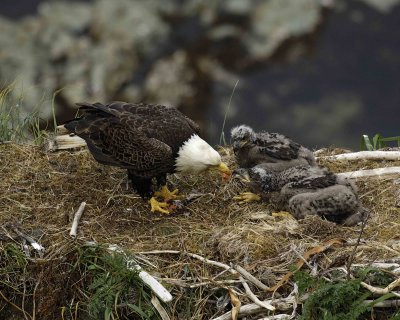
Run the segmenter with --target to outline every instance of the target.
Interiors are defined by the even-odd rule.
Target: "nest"
[[[298,222],[289,216],[275,215],[267,203],[238,204],[231,198],[246,189],[235,179],[224,183],[219,176],[208,173],[196,176],[171,175],[169,180],[183,195],[200,194],[196,199],[169,215],[160,215],[149,212],[149,204],[132,192],[124,170],[98,164],[86,150],[49,153],[38,147],[27,145],[8,144],[0,146],[0,226],[0,245],[4,253],[10,243],[22,244],[17,230],[33,238],[46,249],[41,257],[32,256],[28,265],[18,271],[36,284],[35,291],[25,298],[26,312],[43,319],[60,318],[60,309],[79,300],[79,294],[71,291],[66,285],[83,279],[84,275],[68,276],[68,282],[64,277],[67,262],[76,259],[76,248],[87,241],[117,245],[143,262],[147,271],[162,280],[173,294],[174,302],[167,307],[168,313],[178,319],[207,319],[227,311],[218,304],[222,294],[219,290],[234,286],[223,282],[233,280],[217,267],[184,254],[167,253],[172,250],[184,253],[192,253],[229,265],[239,265],[268,286],[274,286],[304,252],[333,239],[343,239],[341,248],[332,247],[316,258],[321,269],[348,259],[361,227],[344,227],[312,216]],[[400,257],[400,226],[399,187],[394,176],[379,178],[362,178],[357,181],[361,200],[372,214],[367,224],[353,262],[366,264]],[[337,162],[320,160],[321,164],[336,172],[400,165],[400,161],[387,162],[377,161]],[[77,241],[68,237],[73,215],[82,201],[87,203],[79,228]],[[3,309],[11,302],[11,309],[24,309],[21,305],[21,296],[3,288]],[[231,148],[219,150],[228,166],[235,167]],[[269,298],[271,293],[261,292],[260,298]],[[21,291],[20,282],[13,287]],[[160,253],[156,254],[144,253],[155,250]],[[242,303],[250,300],[243,296]],[[209,281],[204,285],[197,284]]]

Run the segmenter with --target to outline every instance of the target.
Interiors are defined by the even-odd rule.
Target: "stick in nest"
[[[71,227],[70,236],[75,237],[77,236],[77,230],[79,222],[85,208],[86,204],[86,202],[82,202],[80,206],[76,212],[74,216],[73,222]]]
[[[351,272],[351,266],[353,262],[357,248],[360,242],[366,225],[369,218],[369,211],[367,211],[367,214],[365,218],[362,222],[361,228],[358,236],[357,241],[351,253],[346,266],[347,272],[347,279],[350,280]]]
[[[341,154],[330,156],[321,157],[322,159],[337,160],[350,160],[348,161],[355,160],[400,160],[400,152],[396,151],[362,151],[358,152]]]

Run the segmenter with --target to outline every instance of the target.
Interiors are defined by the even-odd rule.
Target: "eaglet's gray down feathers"
[[[245,177],[248,182],[251,191],[270,201],[275,210],[282,210],[289,211],[296,219],[301,219],[308,215],[317,215],[338,223],[349,226],[356,224],[364,219],[367,211],[361,204],[357,194],[357,189],[354,183],[349,179],[341,177],[331,172],[325,168],[305,166],[300,166],[287,169],[280,172],[270,172],[268,165],[261,164],[249,169],[242,168],[236,170],[236,175]]]
[[[263,131],[256,133],[251,127],[244,125],[240,125],[231,129],[231,137],[234,154],[239,167],[244,168],[250,168],[262,163],[266,165],[270,171],[278,172],[291,167],[304,165],[317,166],[315,158],[312,152],[298,143],[279,133],[271,133]]]

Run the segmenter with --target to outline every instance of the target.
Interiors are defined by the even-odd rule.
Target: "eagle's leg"
[[[169,214],[170,212],[165,209],[169,205],[165,202],[158,202],[153,193],[152,184],[152,179],[146,178],[138,177],[135,172],[128,170],[128,177],[131,182],[133,187],[145,201],[147,199],[151,206],[151,212],[155,212],[157,211],[164,214]]]
[[[167,208],[169,206],[168,203],[164,202],[161,202],[157,201],[155,197],[152,197],[149,201],[149,202],[151,206],[151,212],[155,212],[157,211],[164,214],[169,214],[170,212],[163,208]]]
[[[160,175],[162,176],[157,176],[157,185],[162,186],[160,191],[155,192],[154,195],[154,196],[158,196],[163,198],[166,201],[170,200],[175,199],[179,196],[175,195],[177,194],[179,190],[177,189],[170,191],[167,185],[166,175]]]
[[[234,196],[233,199],[239,201],[239,204],[243,204],[249,202],[256,201],[260,201],[262,198],[258,195],[254,193],[250,192],[244,192],[237,196]]]

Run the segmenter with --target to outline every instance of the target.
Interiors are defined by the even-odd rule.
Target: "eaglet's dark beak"
[[[249,174],[247,169],[243,168],[237,168],[239,169],[235,169],[232,174],[233,178],[238,179],[243,182],[248,183],[249,183],[252,181]]]

